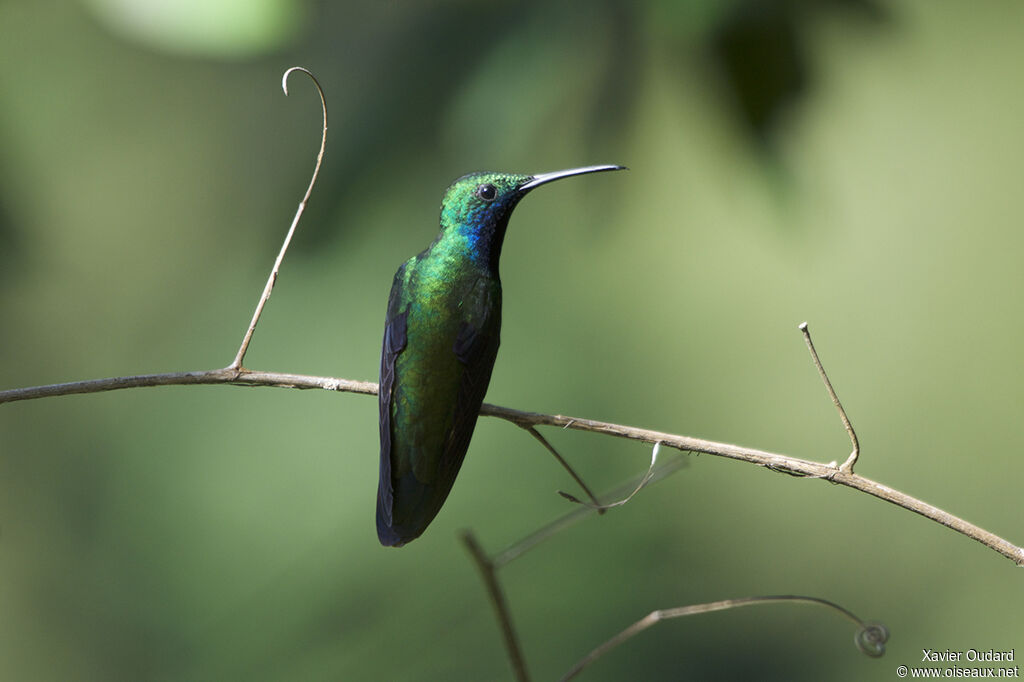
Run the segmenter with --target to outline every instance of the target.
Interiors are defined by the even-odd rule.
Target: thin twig
[[[496,575],[495,566],[487,556],[471,531],[465,530],[461,536],[463,541],[473,558],[483,578],[500,623],[510,662],[518,682],[529,682],[530,678],[518,639],[511,619],[511,615]]]
[[[591,491],[574,469],[570,465],[550,443],[550,442],[531,425],[519,425],[525,430],[533,436],[546,449],[550,452],[583,490],[591,500],[594,507],[600,515],[604,513],[604,509],[597,497]],[[575,498],[559,491],[560,494],[574,501],[580,502]]]
[[[518,679],[529,679],[522,653],[503,592],[497,576],[497,570],[520,556],[544,540],[586,516],[597,512],[597,508],[588,505],[576,508],[510,546],[492,558],[487,556],[478,543],[470,530],[463,531],[462,538],[473,557],[484,579],[486,587],[501,628],[507,651]],[[685,459],[680,455],[676,460],[671,460],[654,473],[648,472],[642,477],[641,482],[651,482],[662,479],[680,469],[685,463]],[[618,489],[610,494],[617,497],[620,493]],[[631,481],[624,488],[628,489],[634,487]]]
[[[646,472],[639,480],[635,488],[624,497],[614,502],[606,504],[591,504],[581,500],[570,494],[562,491],[558,493],[570,501],[584,506],[592,508],[600,514],[609,509],[625,505],[650,482],[654,474],[661,442],[657,442],[652,449],[652,455],[651,462]]]
[[[287,80],[290,74],[295,71],[300,71],[309,76],[318,91],[322,107],[322,138],[313,173],[306,191],[297,209],[258,303],[253,316],[234,359],[227,369],[241,369],[244,358],[263,310],[270,297],[278,276],[281,264],[309,199],[319,173],[325,151],[327,128],[327,110],[324,93],[319,83],[313,74],[305,68],[296,66],[288,69],[282,76],[282,87],[286,96],[288,95]]]
[[[888,632],[884,625],[864,622],[848,610],[832,602],[819,598],[795,595],[772,595],[719,601],[669,609],[654,611],[625,629],[593,650],[576,664],[566,675],[561,678],[561,682],[567,682],[602,655],[643,631],[664,620],[753,605],[780,602],[793,602],[824,606],[839,613],[859,627],[854,643],[865,653],[873,657],[878,657],[884,654],[885,644],[888,638]]]
[[[852,444],[852,451],[846,460],[839,468],[843,473],[852,474],[854,465],[859,457],[859,444],[856,434],[848,417],[821,363],[811,338],[807,322],[803,322],[798,327],[802,334],[809,350],[813,361],[847,432]]]
[[[596,513],[596,509],[586,506],[579,506],[544,526],[508,546],[491,559],[494,568],[498,569],[516,559],[545,540],[589,515]],[[637,487],[639,483],[646,479],[648,485],[656,483],[683,468],[688,460],[681,454],[665,462],[652,473],[647,473],[607,493],[603,497],[613,499],[626,494]]]
[[[1013,561],[1019,566],[1024,566],[1024,549],[990,532],[907,494],[853,473],[844,472],[835,466],[736,445],[587,419],[518,410],[484,403],[480,415],[498,417],[517,425],[550,426],[601,434],[654,444],[660,441],[662,445],[682,451],[698,452],[756,464],[770,469],[808,478],[820,478],[861,491],[921,515],[979,542]],[[225,368],[219,370],[119,377],[0,391],[0,403],[73,394],[89,393],[146,386],[204,384],[234,384],[309,389],[319,389],[375,395],[379,387],[374,383],[335,378]]]

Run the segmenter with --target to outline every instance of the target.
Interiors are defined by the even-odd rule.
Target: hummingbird
[[[556,180],[584,174],[625,169],[617,165],[597,165],[534,175],[488,172],[469,173],[454,181],[446,191],[441,206],[439,234],[427,248],[401,265],[395,274],[387,308],[381,358],[379,392],[380,465],[376,520],[379,540],[383,546],[401,546],[420,536],[438,513],[449,494],[465,456],[491,376],[499,345],[502,293],[499,271],[499,258],[510,216],[517,203],[531,190]]]

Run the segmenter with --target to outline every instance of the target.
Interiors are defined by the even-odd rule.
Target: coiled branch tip
[[[863,623],[861,627],[855,634],[855,644],[864,654],[877,659],[885,654],[885,645],[889,637],[889,632],[885,625],[880,623]]]
[[[285,71],[282,77],[282,88],[286,96],[289,94],[288,91],[287,81],[291,73],[295,71],[300,71],[308,75],[320,90],[320,86],[315,77],[308,69],[300,66],[293,66]]]

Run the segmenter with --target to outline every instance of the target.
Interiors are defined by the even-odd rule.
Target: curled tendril
[[[739,598],[673,608],[654,611],[625,629],[593,650],[583,658],[565,675],[561,678],[561,682],[567,682],[608,651],[616,647],[643,631],[660,622],[670,619],[761,604],[785,602],[810,604],[825,607],[834,611],[858,626],[855,641],[858,648],[868,656],[879,657],[883,655],[889,635],[887,628],[881,624],[862,621],[850,611],[839,605],[821,598],[797,595],[772,595]]]
[[[876,658],[882,657],[885,652],[885,645],[889,637],[889,632],[885,625],[880,623],[863,623],[861,627],[855,634],[854,640],[857,647],[865,654],[871,657]]]
[[[598,512],[599,514],[612,508],[625,505],[638,493],[650,483],[655,474],[655,468],[657,463],[658,455],[662,441],[655,442],[652,451],[652,457],[650,465],[647,471],[641,478],[635,488],[624,498],[612,503],[606,504],[599,504],[591,494],[591,498],[594,500],[594,504],[581,500],[570,494],[563,491],[558,491],[561,496],[570,501],[592,509]]]

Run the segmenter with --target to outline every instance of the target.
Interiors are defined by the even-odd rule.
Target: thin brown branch
[[[469,550],[482,576],[501,628],[503,639],[518,680],[528,679],[528,674],[504,594],[497,576],[498,570],[542,542],[581,519],[599,511],[593,505],[577,507],[511,545],[493,557],[489,557],[482,549],[470,530],[463,531],[462,540]],[[648,472],[640,479],[640,483],[651,483],[666,477],[683,467],[685,459],[680,455],[653,472]],[[624,490],[634,489],[634,483],[630,482],[609,494],[616,497]]]
[[[774,595],[733,599],[654,611],[628,627],[593,650],[576,664],[566,675],[561,678],[561,682],[566,682],[576,676],[599,657],[645,630],[664,620],[760,604],[784,602],[792,602],[823,606],[837,612],[859,627],[855,642],[864,653],[873,657],[883,656],[889,631],[883,625],[864,622],[848,610],[837,604],[820,598],[795,595]]]
[[[320,389],[371,395],[376,395],[379,386],[375,383],[333,378],[285,373],[256,371],[243,368],[235,369],[229,367],[215,370],[125,376],[46,385],[0,391],[0,403],[78,394],[93,393],[132,388],[177,385],[198,385],[227,384],[249,386],[264,386],[305,389]]]
[[[914,497],[856,474],[843,472],[835,466],[736,445],[587,419],[514,410],[485,403],[481,410],[482,415],[494,416],[518,423],[528,423],[538,426],[544,425],[597,433],[654,444],[659,441],[664,445],[678,450],[698,452],[753,463],[778,471],[802,477],[820,478],[864,492],[919,514],[980,542],[1013,561],[1019,566],[1024,566],[1024,549],[992,533]]]
[[[859,456],[860,449],[858,439],[851,423],[822,365],[810,335],[807,322],[803,322],[798,327],[802,334],[816,368],[838,413],[852,444],[852,451],[846,460],[839,468],[843,473],[851,474]]]
[[[281,248],[275,261],[250,323],[234,359],[227,369],[237,370],[242,368],[242,363],[263,310],[270,297],[278,276],[281,264],[309,199],[319,173],[325,151],[327,131],[327,110],[324,93],[319,83],[310,71],[302,67],[291,67],[282,76],[282,87],[286,96],[288,95],[287,80],[290,74],[295,71],[300,71],[309,76],[318,91],[322,107],[322,133],[320,146],[311,180],[294,216]]]
[[[491,559],[493,566],[498,569],[516,559],[559,532],[588,516],[598,511],[591,506],[576,506],[570,511],[508,546]],[[647,472],[643,475],[601,496],[614,499],[638,489],[640,483],[646,481],[646,485],[651,485],[682,469],[688,461],[683,455],[678,455],[651,472]]]
[[[519,425],[525,430],[533,436],[549,453],[553,455],[556,459],[577,483],[590,499],[594,508],[599,514],[603,514],[605,510],[598,499],[592,492],[573,468],[550,443],[546,438],[531,425]],[[581,502],[575,498],[561,492],[559,493],[574,501]]]
[[[498,617],[510,662],[518,682],[529,682],[530,679],[518,638],[511,620],[511,615],[503,592],[497,579],[495,566],[479,544],[471,531],[467,530],[462,532],[462,539],[473,558],[484,580],[489,595]]]
[[[682,451],[698,452],[756,464],[776,471],[807,478],[821,478],[868,494],[919,514],[979,542],[1013,561],[1019,566],[1024,566],[1024,549],[990,532],[912,496],[856,474],[844,472],[835,466],[741,446],[594,420],[518,410],[484,403],[480,415],[497,417],[518,425],[551,426],[601,434],[666,446]],[[0,403],[67,395],[149,386],[207,384],[230,384],[328,390],[376,395],[378,387],[376,383],[334,378],[225,368],[217,370],[119,377],[0,391]]]

